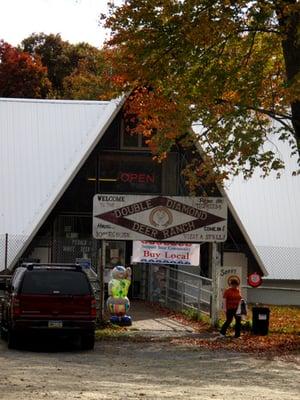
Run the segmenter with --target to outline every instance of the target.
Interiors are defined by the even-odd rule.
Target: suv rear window
[[[85,273],[76,271],[52,270],[33,270],[25,272],[20,292],[23,294],[52,294],[75,295],[85,295],[91,293],[90,285]]]

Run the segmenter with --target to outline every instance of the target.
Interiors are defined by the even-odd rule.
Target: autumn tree
[[[104,81],[101,75],[103,70],[104,60],[102,51],[84,42],[76,44],[72,44],[67,41],[63,40],[59,34],[34,33],[23,40],[20,47],[23,50],[28,52],[32,55],[37,55],[41,58],[42,64],[48,68],[48,76],[52,84],[53,90],[52,96],[55,97],[77,99],[99,99],[103,91],[101,86]]]
[[[39,56],[44,66],[46,66],[48,71],[48,76],[52,84],[53,90],[55,91],[54,96],[61,94],[63,85],[63,79],[70,74],[76,65],[76,60],[70,60],[71,45],[67,41],[63,41],[59,34],[48,34],[40,33],[38,34],[34,33],[22,41],[20,48],[34,56]]]
[[[84,55],[78,62],[77,67],[72,71],[70,75],[66,76],[63,81],[63,97],[66,98],[86,100],[95,100],[112,99],[111,94],[109,90],[110,82],[108,75],[109,73],[104,50],[99,50],[90,46],[85,48],[83,53]]]
[[[283,140],[289,140],[292,154],[300,150],[294,139],[300,139],[300,41],[299,32],[300,4],[298,0],[259,0],[255,1],[235,0],[126,0],[123,6],[117,7],[111,5],[109,15],[103,17],[105,26],[111,30],[111,38],[106,44],[109,49],[113,49],[114,82],[119,83],[119,90],[132,93],[128,101],[128,112],[137,114],[139,118],[135,131],[147,136],[153,152],[159,157],[163,157],[175,143],[195,146],[195,136],[190,133],[191,124],[198,124],[199,132],[197,139],[205,153],[205,163],[194,158],[191,169],[194,174],[194,181],[214,175],[222,179],[242,171],[246,177],[250,176],[256,167],[260,167],[264,175],[284,167],[275,147],[267,144],[272,135],[277,134]]]
[[[51,84],[47,77],[47,68],[43,66],[39,57],[34,57],[27,53],[19,50],[1,40],[0,43],[0,96],[3,97],[26,98],[46,98],[51,88]]]

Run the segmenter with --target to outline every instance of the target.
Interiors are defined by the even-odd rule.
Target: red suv
[[[37,333],[43,333],[59,335],[80,335],[82,348],[87,349],[93,349],[95,340],[96,303],[93,291],[87,275],[79,265],[59,264],[36,264],[30,263],[17,268],[14,273],[6,291],[2,306],[1,329],[1,337],[7,339],[9,348],[15,347],[20,339],[28,334]]]

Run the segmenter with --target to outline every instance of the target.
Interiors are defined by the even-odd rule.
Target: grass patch
[[[106,339],[113,339],[124,338],[128,336],[129,332],[125,327],[121,327],[117,325],[112,324],[108,322],[107,324],[106,324],[101,328],[96,329],[95,336],[97,340]]]
[[[189,320],[199,322],[203,322],[210,323],[210,319],[209,316],[202,313],[195,309],[186,309],[185,311],[184,309],[182,313],[184,317],[185,317]]]

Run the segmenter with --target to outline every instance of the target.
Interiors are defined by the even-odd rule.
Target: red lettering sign
[[[121,172],[119,176],[119,180],[122,182],[133,183],[155,183],[155,178],[154,174],[137,173],[127,172]]]
[[[173,201],[173,210],[176,204],[176,211],[180,211],[185,214],[190,216],[194,216],[194,220],[189,221],[160,230],[155,227],[146,225],[142,223],[126,218],[131,215],[139,213],[146,210],[154,209],[155,207],[162,206],[166,207],[168,203],[169,199],[165,197],[159,196],[152,199],[149,199],[135,203],[110,211],[95,216],[95,217],[117,225],[122,226],[130,230],[135,231],[159,241],[166,240],[172,237],[198,229],[204,226],[213,224],[224,220],[224,218],[199,210],[191,206],[186,207],[183,203]]]

